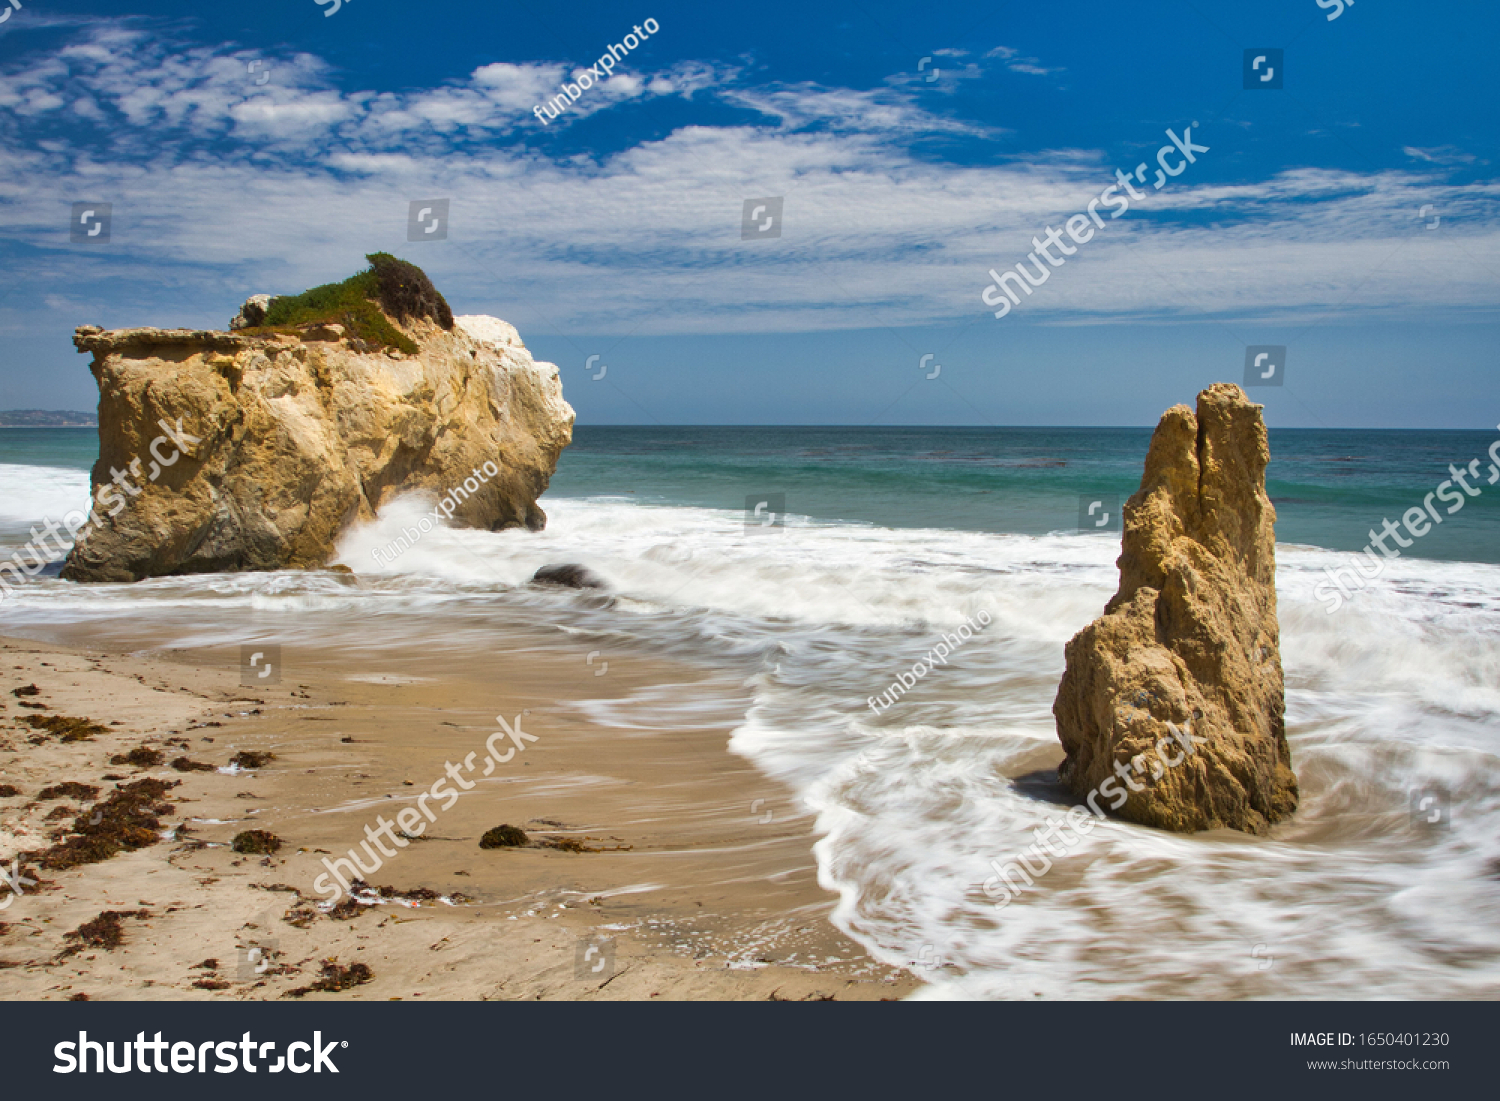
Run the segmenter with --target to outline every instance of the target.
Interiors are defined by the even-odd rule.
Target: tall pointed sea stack
[[[1284,693],[1275,592],[1274,511],[1264,489],[1270,447],[1260,409],[1237,385],[1218,383],[1198,395],[1196,412],[1181,404],[1165,412],[1152,437],[1140,489],[1125,505],[1120,587],[1102,616],[1076,635],[1066,647],[1066,668],[1053,709],[1066,757],[1058,773],[1071,790],[1135,822],[1182,832],[1227,827],[1259,834],[1294,812],[1299,796],[1284,730]]]

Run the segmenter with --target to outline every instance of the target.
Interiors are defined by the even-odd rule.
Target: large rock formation
[[[574,413],[563,399],[557,367],[534,361],[513,327],[493,317],[454,317],[419,270],[402,264],[396,273],[414,273],[440,306],[411,311],[361,300],[341,315],[347,325],[317,320],[271,328],[277,317],[256,299],[235,332],[81,327],[74,336],[100,387],[100,457],[93,470],[96,505],[67,562],[62,576],[81,581],[125,581],[166,574],[323,566],[341,533],[354,521],[372,518],[393,495],[419,489],[454,502],[450,523],[480,528],[543,527],[546,517],[537,504],[571,435]],[[374,287],[374,271],[362,273],[360,287]]]
[[[1274,511],[1263,486],[1270,451],[1261,411],[1238,386],[1220,383],[1199,394],[1196,413],[1181,404],[1165,412],[1151,440],[1141,487],[1125,506],[1120,588],[1101,617],[1077,634],[1066,647],[1066,668],[1053,709],[1066,758],[1058,773],[1075,794],[1132,821],[1182,832],[1227,827],[1260,834],[1295,811],[1299,794],[1284,730],[1284,695],[1275,594]]]

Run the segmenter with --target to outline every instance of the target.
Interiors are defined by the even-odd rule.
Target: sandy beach
[[[664,660],[610,660],[607,673],[515,637],[497,640],[492,665],[464,668],[411,653],[353,667],[337,653],[302,649],[282,683],[242,688],[237,651],[108,652],[11,638],[0,643],[5,679],[0,781],[17,792],[0,801],[0,861],[20,857],[17,895],[0,915],[0,992],[6,999],[650,999],[861,1000],[901,998],[921,985],[910,973],[876,963],[827,920],[837,899],[817,883],[811,818],[797,813],[792,795],[725,747],[744,687]],[[520,750],[436,815],[421,837],[390,849],[359,901],[336,908],[314,887],[327,866],[408,806],[500,729],[497,714],[527,734]],[[173,785],[154,806],[160,841],[57,870],[44,866],[113,794],[149,778]],[[587,705],[653,689],[702,697],[702,721],[690,728],[607,730],[580,719]],[[526,847],[482,849],[480,836],[500,824],[520,825],[531,841]],[[232,839],[254,829],[282,842],[273,854],[235,852]],[[92,720],[76,740],[38,725],[35,716]],[[333,976],[341,990],[305,989]]]

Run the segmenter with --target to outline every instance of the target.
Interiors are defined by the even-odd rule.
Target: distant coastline
[[[0,428],[53,428],[98,427],[97,414],[73,411],[11,410],[0,412]]]

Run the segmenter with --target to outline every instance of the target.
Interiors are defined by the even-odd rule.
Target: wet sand
[[[1,640],[0,781],[20,791],[0,801],[0,860],[46,849],[119,784],[150,776],[173,781],[158,843],[63,871],[39,869],[0,915],[0,996],[10,999],[280,998],[321,978],[324,961],[369,967],[369,979],[339,992],[311,991],[307,999],[891,999],[918,988],[912,974],[879,964],[828,922],[836,898],[817,884],[811,817],[799,812],[790,793],[725,748],[746,696],[739,680],[655,659],[586,663],[518,636],[498,644],[492,662],[455,663],[450,655],[400,652],[351,664],[333,650],[299,649],[281,683],[241,687],[238,651],[97,652],[52,642]],[[382,819],[393,820],[471,753],[482,759],[499,714],[534,739],[452,803],[426,802],[437,819],[403,847],[387,838],[379,869],[366,877],[385,899],[328,912],[324,860],[346,856]],[[84,716],[107,730],[73,743],[22,724],[26,715]],[[121,943],[112,948],[65,935],[110,910],[120,912]],[[536,847],[480,849],[479,837],[502,822],[525,829]],[[273,856],[236,853],[229,842],[250,829],[269,831],[283,843]],[[99,787],[98,796],[37,800],[40,789],[67,780]],[[157,767],[110,765],[109,758],[145,745],[165,754]],[[241,750],[275,754],[258,769],[225,770]],[[664,726],[653,721],[651,699],[678,700]],[[168,763],[183,755],[216,770],[177,772]],[[599,707],[613,708],[613,726],[588,721]],[[680,701],[702,701],[684,722]]]

